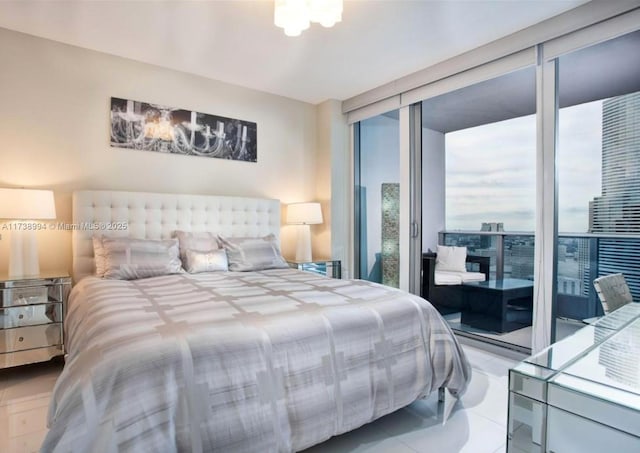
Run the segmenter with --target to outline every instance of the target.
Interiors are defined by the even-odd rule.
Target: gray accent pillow
[[[209,252],[215,250],[221,249],[221,248],[216,235],[209,232],[190,232],[177,230],[172,234],[179,240],[180,258],[186,271],[191,266],[186,252],[189,250],[200,252]]]
[[[223,271],[228,271],[228,264],[226,251],[223,248],[206,252],[202,252],[193,250],[186,250],[186,262],[184,262],[184,266],[188,273],[193,273]]]
[[[289,268],[288,264],[281,255],[277,238],[272,234],[259,238],[227,238],[218,236],[220,242],[227,253],[228,263],[230,271],[252,271],[281,268]]]
[[[105,261],[104,278],[114,279],[129,280],[144,278],[183,272],[181,262],[179,258],[179,248],[177,239],[161,240],[149,240],[129,238],[116,238],[102,237]]]

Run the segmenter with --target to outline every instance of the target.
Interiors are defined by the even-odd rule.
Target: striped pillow
[[[229,271],[252,271],[281,268],[287,268],[288,264],[281,255],[277,238],[272,234],[261,238],[226,238],[217,236],[227,253]]]
[[[102,242],[104,254],[104,278],[127,280],[138,279],[183,272],[179,257],[179,248],[177,239],[163,240],[150,240],[127,238],[113,238],[103,237]]]

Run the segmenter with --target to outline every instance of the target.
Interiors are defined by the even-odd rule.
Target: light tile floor
[[[26,453],[37,452],[47,432],[46,424],[47,412],[51,394],[56,380],[62,368],[62,361],[52,361],[47,363],[31,365],[3,370],[0,370],[0,452],[15,453]]]
[[[505,451],[507,413],[507,370],[518,362],[519,356],[506,357],[465,344],[464,348],[473,367],[473,376],[468,390],[459,402],[452,404],[454,400],[449,400],[445,406],[450,413],[446,423],[442,425],[442,406],[438,407],[437,394],[433,394],[427,399],[417,401],[406,407],[349,433],[336,437],[309,449],[304,453],[337,453],[341,452],[396,453],[434,452],[445,453],[469,452],[474,453],[500,453]],[[45,363],[0,371],[0,452],[15,453],[26,453],[37,452],[46,432],[46,418],[49,400],[56,379],[62,367],[61,363]]]

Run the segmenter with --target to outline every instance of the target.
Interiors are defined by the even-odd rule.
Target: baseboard
[[[478,335],[466,334],[463,332],[455,331],[455,334],[461,344],[466,345],[514,360],[522,361],[531,355],[530,349],[520,346],[509,344],[488,338],[478,339]]]

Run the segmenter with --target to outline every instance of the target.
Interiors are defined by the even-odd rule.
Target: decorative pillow
[[[194,273],[220,271],[228,271],[228,266],[227,255],[225,249],[218,249],[206,252],[202,252],[193,250],[186,250],[186,259],[184,267],[190,273]]]
[[[91,239],[93,240],[94,256],[94,260],[96,271],[96,275],[99,277],[104,277],[105,269],[105,254],[103,244],[103,236],[95,236]]]
[[[105,261],[104,278],[127,280],[145,278],[182,272],[181,262],[179,258],[179,248],[177,239],[163,240],[150,240],[127,238],[116,238],[102,237]]]
[[[467,248],[465,247],[445,246],[437,245],[437,256],[436,260],[435,271],[443,271],[466,272],[466,262]]]
[[[281,255],[276,237],[272,234],[261,238],[226,238],[218,236],[220,242],[226,251],[228,260],[228,266],[230,271],[251,271],[280,268],[288,268],[288,264]]]
[[[221,248],[218,241],[217,236],[209,232],[191,232],[181,231],[177,230],[172,234],[179,240],[180,257],[183,265],[186,270],[191,267],[186,252],[189,250],[200,252],[208,252],[219,249]]]

